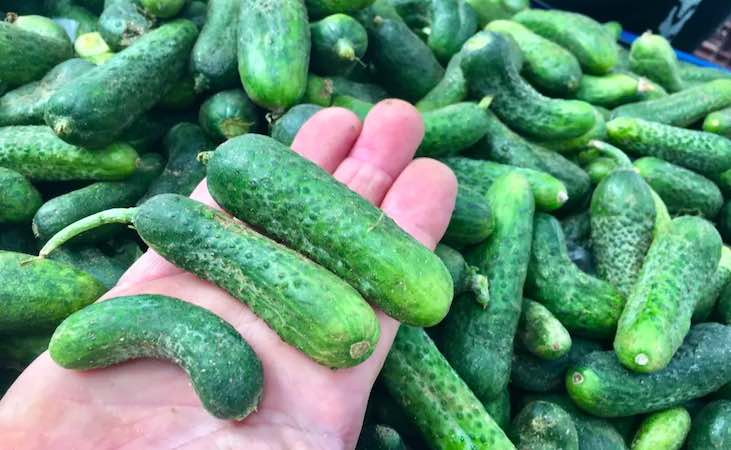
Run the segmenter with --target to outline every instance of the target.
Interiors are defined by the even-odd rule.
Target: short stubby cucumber
[[[415,105],[420,111],[424,112],[433,110],[463,101],[467,97],[468,93],[467,83],[461,68],[461,53],[456,53],[450,60],[440,81],[419,100]]]
[[[193,200],[174,194],[161,194],[150,199],[136,208],[109,210],[74,223],[52,238],[40,252],[44,256],[76,234],[106,223],[131,223],[144,241],[159,254],[176,265],[214,283],[246,304],[284,340],[323,365],[336,368],[353,366],[365,360],[373,351],[379,335],[379,325],[373,310],[353,288],[332,273],[295,252],[261,235],[224,214]]]
[[[524,301],[518,331],[518,336],[523,346],[531,353],[543,359],[554,360],[564,356],[571,348],[571,337],[569,333],[553,314],[541,304],[526,298]]]
[[[574,94],[575,98],[585,101],[591,104],[608,108],[613,108],[623,104],[641,100],[640,95],[640,89],[647,84],[641,83],[641,79],[624,73],[611,73],[603,76],[584,75],[581,79],[578,90]]]
[[[312,44],[311,53],[311,67],[314,72],[323,75],[347,75],[355,65],[364,57],[368,44],[368,37],[367,32],[363,26],[353,18],[344,14],[333,14],[310,24],[310,31]]]
[[[463,102],[426,112],[422,114],[425,130],[424,137],[416,153],[416,157],[437,157],[453,155],[457,154],[473,145],[485,135],[487,127],[486,106],[471,102]]]
[[[432,50],[439,61],[446,63],[458,52],[464,43],[468,39],[478,30],[479,18],[472,6],[465,0],[432,0],[430,6],[430,17],[429,32],[427,36],[427,44]]]
[[[206,19],[191,53],[189,67],[194,79],[196,91],[201,92],[235,87],[239,82],[237,51],[237,30],[241,2],[237,0],[208,0],[207,5]]]
[[[201,106],[199,113],[199,123],[204,130],[212,140],[220,142],[250,132],[256,132],[260,127],[260,111],[241,88],[218,92],[206,100]]]
[[[632,450],[655,450],[659,449],[670,450],[680,450],[690,430],[691,424],[691,416],[685,408],[681,407],[675,407],[648,415],[642,422],[633,439],[632,444]]]
[[[143,35],[150,31],[154,26],[156,21],[151,17],[145,15],[138,5],[137,0],[105,0],[104,9],[99,18],[98,23],[99,31],[105,40],[113,50],[119,51],[130,46]]]
[[[444,318],[451,302],[453,286],[447,270],[434,254],[398,227],[393,220],[317,166],[273,139],[261,135],[247,134],[228,141],[217,148],[208,162],[207,175],[209,191],[218,204],[241,219],[306,255],[348,281],[368,299],[374,302],[388,314],[406,323],[427,326],[434,325]],[[286,177],[276,176],[284,165],[288,168]],[[349,217],[344,223],[341,217]]]
[[[54,332],[49,345],[50,356],[58,364],[66,369],[83,370],[101,368],[138,358],[167,359],[181,366],[189,377],[193,388],[207,411],[221,419],[242,420],[256,410],[262,395],[264,380],[261,362],[248,344],[232,326],[208,310],[175,298],[158,295],[138,295],[111,299],[90,306],[69,316]]]
[[[702,127],[704,131],[721,135],[728,138],[731,138],[731,107],[729,108],[725,108],[708,114],[704,120]]]
[[[369,6],[374,0],[304,0],[308,14],[313,18],[322,17],[333,14],[340,13],[351,14]]]
[[[466,263],[463,256],[457,251],[443,244],[439,244],[435,249],[435,253],[442,261],[449,271],[453,281],[455,297],[465,292],[472,292],[475,296],[475,300],[483,306],[489,305],[489,283],[487,277],[481,274],[477,268]]]
[[[721,450],[731,446],[731,401],[725,400],[718,400],[708,404],[694,417],[691,430],[688,436],[687,445],[687,450]]]
[[[573,420],[569,414],[556,404],[544,401],[535,401],[526,405],[514,419],[511,428],[511,437],[518,450],[579,450],[579,443],[577,431]]]
[[[298,104],[290,109],[273,124],[271,131],[271,137],[285,145],[290,146],[299,130],[309,118],[324,108],[314,104]]]
[[[492,209],[483,193],[466,185],[462,184],[458,189],[455,205],[443,241],[458,248],[479,243],[488,238],[494,229],[494,217]]]
[[[645,32],[632,43],[629,56],[630,68],[633,72],[646,77],[661,85],[669,92],[676,92],[684,89],[684,83],[681,77],[678,65],[678,59],[670,43],[665,37],[649,32]]]
[[[36,188],[28,181],[28,179],[16,171],[2,167],[0,167],[0,223],[27,223],[42,204],[42,199],[40,194]]]

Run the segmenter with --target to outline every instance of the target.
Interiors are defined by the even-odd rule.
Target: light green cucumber
[[[569,333],[553,314],[541,304],[526,298],[524,301],[517,335],[525,348],[534,355],[547,360],[555,360],[565,355],[571,349],[571,338]]]
[[[682,407],[676,407],[651,414],[643,420],[633,439],[631,449],[634,450],[655,450],[659,449],[670,450],[680,450],[691,427],[691,419],[690,415],[686,409]]]
[[[659,84],[669,92],[678,92],[684,88],[684,84],[679,70],[677,57],[670,43],[665,37],[649,32],[645,32],[634,41],[630,50],[630,68],[633,72],[646,77]]]
[[[471,102],[458,103],[423,113],[422,116],[425,130],[423,139],[416,153],[416,157],[437,157],[453,155],[457,154],[473,145],[484,136],[487,131],[488,119],[486,115],[486,110],[489,105],[489,101],[478,104]]]
[[[704,131],[721,135],[728,138],[731,138],[731,108],[725,108],[708,114],[704,120],[702,127]]]
[[[639,97],[641,84],[641,79],[624,73],[619,72],[600,76],[584,75],[581,79],[578,89],[575,93],[575,98],[585,101],[592,104],[608,108],[613,108],[623,104],[641,100]]]

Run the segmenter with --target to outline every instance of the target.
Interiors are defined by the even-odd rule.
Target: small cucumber
[[[478,31],[479,18],[472,6],[465,0],[432,0],[430,7],[430,17],[429,32],[427,38],[427,44],[434,53],[439,61],[446,63],[457,53],[465,42]]]
[[[487,306],[489,303],[489,283],[487,277],[479,273],[477,268],[466,263],[462,255],[457,251],[443,244],[439,244],[435,249],[435,253],[442,261],[452,277],[455,297],[465,292],[471,292],[475,295],[475,299],[480,305]]]
[[[99,31],[104,39],[114,51],[119,51],[128,47],[142,36],[151,30],[155,24],[155,19],[145,15],[139,6],[137,0],[105,0],[104,9],[99,18]]]
[[[374,0],[305,0],[304,2],[307,8],[307,12],[312,18],[322,17],[338,13],[351,14],[369,6]]]
[[[614,159],[606,157],[599,157],[583,167],[590,177],[593,184],[598,185],[602,180],[608,176],[618,167],[617,163]]]
[[[676,407],[665,410],[656,412],[648,416],[643,420],[632,441],[632,450],[655,450],[659,449],[668,450],[680,450],[690,430],[691,424],[691,419],[690,415],[686,409],[682,407]]]
[[[310,24],[310,31],[312,44],[311,53],[311,67],[314,72],[324,75],[347,75],[356,63],[363,58],[368,46],[368,37],[367,32],[363,26],[353,18],[344,14],[335,14]]]
[[[214,141],[221,142],[246,133],[258,131],[261,125],[260,112],[242,89],[238,88],[219,92],[207,99],[202,105],[199,112],[199,123],[208,136]]]
[[[263,376],[261,363],[249,345],[231,325],[209,311],[178,299],[157,295],[139,295],[112,299],[92,305],[68,317],[54,332],[49,345],[50,356],[58,364],[66,369],[85,370],[106,367],[133,359],[142,358],[168,359],[184,369],[205,409],[217,418],[241,420],[257,409],[263,391]]]
[[[620,105],[641,100],[640,96],[640,87],[646,85],[641,83],[639,78],[620,72],[600,76],[584,75],[581,79],[579,87],[575,94],[575,98],[585,101],[594,105],[602,106],[608,108],[613,108]]]
[[[471,92],[481,98],[488,96],[493,97],[491,108],[501,119],[510,124],[516,131],[542,140],[565,139],[579,136],[591,129],[595,122],[595,111],[590,105],[582,101],[553,99],[544,96],[531,87],[520,75],[514,56],[519,50],[512,40],[499,34],[487,31],[478,33],[467,41],[462,50],[462,61],[461,66]]]
[[[42,353],[46,351],[51,337],[50,333],[46,334],[25,336],[3,336],[0,342],[0,368],[10,368],[22,371]]]
[[[725,108],[708,114],[704,120],[702,127],[704,131],[720,135],[731,139],[731,108]]]
[[[355,450],[407,450],[406,445],[397,431],[385,425],[365,425],[360,434]]]
[[[381,376],[386,388],[400,406],[411,416],[431,447],[440,449],[463,448],[489,448],[493,450],[514,450],[515,448],[505,434],[485,410],[481,403],[440,353],[423,329],[402,325],[382,369]]]
[[[665,37],[649,32],[645,32],[633,42],[630,52],[630,68],[633,72],[646,77],[659,84],[669,92],[678,92],[684,88],[684,83],[679,72],[678,61],[677,57],[670,43]]]
[[[607,135],[606,121],[602,113],[594,106],[594,125],[588,131],[581,135],[573,138],[554,140],[541,140],[540,144],[550,150],[566,155],[570,155],[587,148],[589,144],[592,140],[605,140]]]
[[[288,111],[281,117],[274,122],[271,132],[271,137],[287,146],[291,145],[295,137],[299,130],[306,121],[316,113],[323,109],[321,106],[312,104],[300,104],[295,106]]]
[[[571,337],[569,333],[553,314],[541,304],[526,298],[524,301],[517,334],[523,346],[531,353],[540,358],[548,360],[555,360],[565,355],[571,349]]]
[[[721,258],[713,275],[702,288],[700,297],[695,306],[692,318],[692,323],[705,322],[713,311],[724,289],[731,279],[731,248],[724,245],[721,251]]]
[[[370,111],[374,105],[371,103],[361,100],[357,98],[345,95],[340,95],[333,97],[332,106],[346,108],[357,115],[361,122],[364,121]]]
[[[494,230],[494,216],[491,207],[482,193],[465,185],[460,185],[458,191],[454,209],[448,226],[442,241],[460,248],[468,245],[477,244],[488,238]]]
[[[41,195],[35,187],[21,174],[13,170],[0,167],[0,223],[26,223],[31,219],[42,203]]]
[[[506,387],[497,397],[486,402],[482,402],[485,409],[502,430],[507,433],[509,433],[511,413],[511,399],[510,390]]]
[[[511,437],[518,450],[579,450],[579,440],[576,428],[570,415],[556,404],[544,401],[535,401],[526,405],[514,419],[511,428]]]
[[[487,131],[488,121],[486,113],[487,106],[482,103],[464,102],[450,105],[445,107],[422,113],[425,131],[423,140],[416,152],[416,157],[439,157],[457,154],[473,145],[483,137]]]
[[[527,0],[466,0],[477,12],[480,18],[482,27],[494,20],[501,19],[508,19],[520,11],[528,8],[531,3]]]
[[[33,180],[55,181],[74,180],[121,180],[132,174],[136,167],[138,156],[133,148],[125,144],[118,143],[92,151],[71,145],[58,138],[49,127],[42,126],[13,126],[0,128],[0,166],[14,170]]]
[[[687,450],[719,450],[731,447],[731,401],[725,400],[717,400],[706,405],[695,417],[687,441]]]
[[[425,112],[433,110],[463,101],[467,96],[467,83],[461,68],[461,53],[456,53],[450,60],[447,66],[443,77],[423,98],[416,103],[416,106],[420,111]]]
[[[189,1],[190,0],[138,0],[139,4],[147,15],[159,18],[171,18],[179,14]]]
[[[615,43],[612,36],[603,29],[602,25],[585,15],[559,10],[552,10],[528,9],[515,15],[513,19],[540,35],[555,42],[570,51],[575,55],[585,72],[594,75],[602,75],[607,73],[617,64],[618,56]]]
[[[199,92],[235,87],[239,82],[237,54],[237,28],[241,2],[237,0],[208,0],[206,18],[190,57],[190,70],[195,81],[195,89]]]
[[[113,288],[135,259],[129,258],[126,260],[112,255],[108,255],[98,248],[91,246],[74,246],[59,249],[50,255],[50,259],[72,266],[92,276],[98,281],[107,289]],[[137,252],[140,252],[136,242],[130,241],[129,245],[135,247]]]
[[[566,376],[566,387],[571,397],[578,406],[592,414],[602,417],[623,417],[657,411],[680,405],[689,400],[702,397],[718,389],[731,379],[731,327],[713,323],[703,323],[692,327],[683,344],[666,368],[651,374],[637,373],[624,367],[612,351],[590,353],[570,369]]]

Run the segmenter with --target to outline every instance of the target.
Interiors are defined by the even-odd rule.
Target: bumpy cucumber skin
[[[576,57],[567,50],[551,41],[533,32],[524,26],[517,22],[506,20],[497,20],[488,24],[485,29],[494,32],[505,33],[514,39],[523,54],[525,60],[522,73],[536,88],[548,94],[559,96],[567,96],[578,91],[582,77],[581,68]]]
[[[674,450],[679,450],[682,446],[691,427],[691,419],[690,415],[686,409],[682,407],[678,407],[654,413],[645,418],[636,433],[632,442],[632,450],[655,450],[659,449]]]
[[[406,323],[427,326],[435,325],[445,317],[451,301],[453,286],[447,270],[437,257],[397,226],[390,218],[321,169],[271,138],[259,135],[247,134],[228,141],[217,148],[207,165],[208,189],[218,204],[239,218],[263,230],[331,270],[357,288],[366,298],[375,302],[388,314]],[[271,177],[284,166],[288,167],[288,177]]]
[[[22,371],[37,357],[46,350],[51,336],[48,332],[47,334],[24,336],[4,336],[0,342],[0,368],[10,368]]]
[[[721,252],[721,258],[717,267],[713,275],[702,288],[700,297],[695,306],[692,318],[692,323],[705,322],[713,311],[724,289],[731,279],[731,249],[727,246],[723,246]]]
[[[731,401],[723,400],[717,400],[704,407],[695,417],[693,421],[692,428],[688,436],[687,445],[688,450],[719,450],[727,448],[731,445]]]
[[[359,437],[355,450],[407,450],[407,448],[398,432],[394,429],[384,425],[365,425]]]
[[[725,108],[711,113],[704,119],[703,126],[703,131],[721,135],[728,138],[731,138],[731,108]]]
[[[0,334],[22,335],[27,334],[36,334],[50,331],[71,313],[90,304],[103,294],[106,290],[99,282],[89,275],[64,264],[53,261],[39,259],[31,255],[4,251],[0,251],[0,272],[3,282],[0,286],[0,297],[4,299],[0,316]]]
[[[568,331],[564,327],[553,315],[549,310],[539,303],[525,298],[518,331],[518,336],[521,342],[528,351],[541,358],[549,360],[555,360],[565,355],[571,349],[571,338]]]
[[[540,141],[541,145],[556,152],[567,155],[571,155],[588,147],[589,143],[593,140],[605,140],[607,135],[606,120],[601,112],[595,106],[595,121],[593,126],[585,133],[574,138],[555,140],[548,140]]]
[[[140,5],[148,15],[160,18],[170,18],[177,15],[185,6],[190,0],[138,0]]]
[[[663,200],[671,214],[676,215],[688,214],[693,215],[700,215],[712,219],[717,215],[723,203],[723,196],[719,188],[710,180],[689,170],[654,157],[646,157],[635,160],[634,165],[639,173]]]
[[[679,70],[682,79],[687,82],[704,82],[713,81],[719,79],[731,79],[731,72],[724,70],[711,67],[701,67],[691,63],[687,63],[683,61],[679,61],[680,65]]]
[[[285,145],[290,146],[299,130],[309,118],[324,108],[320,106],[312,104],[299,104],[292,108],[274,123],[271,132],[271,137]]]
[[[617,164],[614,159],[606,157],[601,157],[594,160],[584,167],[584,170],[588,173],[593,184],[597,185],[617,168]]]
[[[96,279],[107,289],[113,288],[124,273],[129,267],[133,261],[131,259],[127,261],[123,261],[119,258],[107,255],[98,248],[90,246],[72,246],[58,249],[48,256],[51,259],[75,267],[79,270],[87,273]],[[137,243],[131,242],[132,246]]]
[[[461,68],[461,53],[456,53],[450,60],[446,68],[443,78],[420,100],[415,105],[420,111],[425,112],[433,110],[463,101],[468,95],[467,83]]]
[[[583,75],[579,87],[575,94],[575,98],[585,101],[592,104],[608,108],[612,108],[627,103],[638,100],[638,89],[639,81],[637,78],[624,73],[613,73],[602,76]]]
[[[482,193],[465,185],[460,185],[458,191],[454,209],[452,213],[448,227],[443,238],[443,242],[459,247],[480,243],[491,235],[495,227],[494,216],[491,207]]]
[[[515,449],[503,432],[486,411],[480,402],[439,352],[433,342],[422,329],[402,325],[398,333],[381,373],[381,377],[386,387],[395,400],[412,417],[429,444],[434,448],[441,449],[475,448],[483,446],[496,450]]]
[[[506,387],[497,397],[486,402],[482,402],[485,409],[502,430],[507,433],[509,432],[511,413],[511,399],[510,390]]]
[[[51,38],[19,27],[3,20],[0,24],[0,74],[4,83],[9,87],[16,87],[40,79],[53,67],[63,61],[73,56],[73,50],[67,41]]]
[[[168,359],[184,369],[205,409],[217,418],[241,420],[256,409],[261,397],[263,388],[263,375],[261,363],[252,349],[235,329],[225,321],[205,309],[174,298],[156,295],[139,295],[112,299],[92,305],[68,317],[56,330],[49,345],[50,356],[58,364],[67,369],[85,370],[104,367],[138,358]]]
[[[478,30],[479,17],[471,5],[466,0],[433,0],[431,4],[431,15],[430,32],[427,38],[427,44],[432,50],[440,62],[447,63],[453,55],[457,53],[465,42]]]
[[[346,108],[358,116],[359,120],[364,121],[370,111],[374,105],[371,103],[346,95],[338,95],[333,98],[331,106]]]
[[[711,112],[731,106],[731,80],[723,80],[713,81],[689,88],[684,90],[661,98],[624,105],[614,110],[611,118],[624,117],[633,117],[675,126],[686,127],[702,119]]]
[[[211,139],[220,142],[250,132],[256,132],[260,126],[260,112],[254,103],[250,100],[242,89],[231,89],[214,94],[202,104],[199,113],[199,121],[201,126]]]
[[[442,325],[439,344],[446,358],[479,399],[487,401],[497,396],[508,384],[510,373],[513,344],[520,316],[522,303],[522,290],[530,254],[532,223],[535,205],[527,180],[519,174],[511,173],[497,179],[488,192],[487,198],[495,213],[495,230],[487,241],[471,250],[466,256],[467,261],[490,279],[490,301],[485,309],[470,296],[462,296],[456,299],[452,309]]]
[[[0,223],[26,223],[31,219],[42,203],[41,195],[33,185],[22,175],[16,171],[0,167]]]
[[[557,405],[553,403],[542,401],[535,401],[526,405],[515,418],[512,423],[511,436],[518,450],[579,450],[579,444],[577,431],[571,416]]]
[[[720,388],[731,378],[731,327],[713,323],[703,323],[692,327],[683,344],[665,369],[651,374],[636,373],[624,367],[612,351],[591,353],[578,362],[566,375],[566,387],[573,400],[584,410],[601,417],[620,417],[656,411],[679,405],[689,400],[701,397]]]
[[[237,0],[208,0],[206,18],[190,57],[190,70],[195,81],[195,89],[199,92],[224,89],[236,86],[239,81],[237,53],[237,28],[241,2]]]
[[[416,153],[416,157],[439,157],[457,154],[473,145],[484,136],[487,130],[488,121],[485,109],[474,102],[463,102],[426,112],[422,114],[425,130],[423,139]]]
[[[650,32],[645,32],[632,43],[629,56],[630,68],[633,72],[646,77],[656,82],[661,85],[669,92],[678,92],[684,88],[684,83],[680,76],[676,54],[668,40],[660,35],[653,34]]]
[[[33,180],[55,181],[74,180],[119,180],[128,177],[135,169],[138,156],[133,148],[125,144],[113,144],[101,149],[92,151],[68,144],[57,137],[50,128],[43,126],[14,126],[0,128],[0,165],[16,171]]]
[[[163,25],[140,38],[135,45],[117,54],[104,64],[63,86],[48,101],[45,113],[45,121],[63,139],[72,144],[96,147],[107,145],[117,137],[136,119],[158,102],[165,93],[167,87],[180,78],[198,32],[193,22],[181,19]]]
[[[99,31],[104,39],[110,46],[113,50],[118,51],[128,47],[143,35],[151,30],[155,24],[155,20],[145,15],[139,7],[136,0],[106,0],[104,9],[99,18]]]
[[[307,82],[311,41],[308,19],[304,4],[301,0],[242,0],[238,28],[238,67],[241,81],[249,97],[260,106],[276,111],[284,110],[297,103],[304,94]]]
[[[461,66],[471,92],[480,98],[487,96],[493,97],[491,108],[500,118],[510,124],[517,131],[526,135],[544,140],[573,138],[586,133],[595,124],[595,111],[590,105],[582,101],[553,99],[544,96],[538,92],[520,76],[513,54],[520,51],[510,38],[489,31],[478,33],[467,41],[462,50],[462,61]]]
[[[654,156],[705,175],[712,176],[731,168],[731,141],[717,135],[700,131],[690,130],[636,118],[622,117],[610,121],[607,125],[609,139],[614,144],[631,153],[641,156]]]
[[[311,52],[311,67],[314,72],[324,75],[347,75],[359,59],[363,58],[368,46],[368,35],[364,27],[353,18],[344,14],[335,14],[310,24],[310,29],[312,45]]]
[[[313,18],[322,17],[338,13],[351,14],[369,6],[375,0],[305,0],[308,14]]]

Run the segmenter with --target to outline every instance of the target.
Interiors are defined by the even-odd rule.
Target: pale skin
[[[314,363],[297,350],[287,345],[246,307],[220,289],[172,266],[150,250],[128,270],[118,285],[103,298],[152,292],[177,297],[208,309],[232,324],[261,358],[265,378],[264,395],[258,411],[240,423],[212,418],[201,406],[183,371],[166,361],[138,360],[99,370],[77,372],[59,368],[45,352],[25,370],[0,402],[0,439],[3,449],[14,450],[54,449],[93,450],[120,449],[153,449],[342,450],[354,448],[359,434],[369,393],[398,329],[398,322],[378,311],[381,327],[381,338],[373,356],[355,368],[334,371]],[[347,109],[331,108],[319,112],[302,127],[291,148],[333,174],[336,178],[380,208],[425,246],[433,250],[446,229],[456,196],[457,183],[451,171],[436,160],[412,158],[425,132],[419,113],[408,103],[391,99],[376,105],[362,125]],[[214,206],[203,181],[192,197]]]

